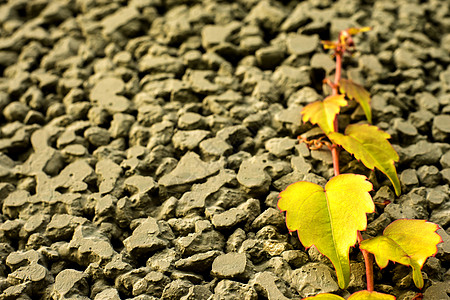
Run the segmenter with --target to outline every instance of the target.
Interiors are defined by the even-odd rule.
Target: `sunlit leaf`
[[[422,267],[428,257],[434,255],[437,251],[437,246],[442,240],[440,236],[435,232],[438,228],[436,224],[422,220],[416,220],[400,219],[395,221],[385,228],[383,235],[367,240],[361,242],[360,247],[374,254],[376,261],[380,268],[385,268],[390,260],[406,265],[411,266],[413,270],[413,279],[415,284],[418,288],[422,288],[424,283],[421,272]]]
[[[327,134],[334,131],[334,120],[336,116],[339,112],[341,107],[347,105],[347,101],[344,99],[344,95],[327,96],[323,101],[317,101],[309,104],[302,109],[303,121],[304,122],[310,121],[313,124],[318,124],[321,129]]]
[[[327,293],[323,293],[315,296],[311,296],[306,298],[301,299],[304,300],[309,299],[320,300],[344,300],[346,299],[342,297],[334,294]]]
[[[346,94],[349,99],[353,99],[358,102],[361,106],[364,112],[369,123],[372,123],[372,116],[370,104],[371,101],[370,94],[364,87],[350,80],[345,79],[341,78],[339,82],[339,86],[341,93]]]
[[[350,279],[349,248],[356,243],[357,231],[365,230],[367,222],[366,213],[374,212],[374,204],[369,193],[372,189],[372,185],[363,175],[347,174],[342,174],[332,178],[326,185],[324,189],[317,184],[301,181],[290,185],[279,194],[278,208],[282,211],[286,211],[286,223],[289,230],[298,232],[299,239],[307,249],[314,244],[319,251],[330,259],[334,266],[337,274],[339,286],[343,289],[347,287]]]
[[[359,33],[370,31],[373,28],[369,27],[364,27],[360,28],[351,28],[347,29],[347,32],[351,35],[355,35]]]
[[[396,300],[395,296],[387,294],[377,292],[373,291],[372,292],[365,290],[357,292],[356,292],[350,296],[347,300]]]
[[[400,196],[401,189],[394,162],[397,162],[400,158],[392,146],[387,140],[391,137],[388,133],[381,131],[378,127],[366,124],[353,124],[348,126],[345,131],[345,135],[335,132],[331,132],[328,136],[332,141],[332,142],[341,146],[347,151],[355,156],[355,158],[361,161],[367,168],[372,169],[375,167],[384,173],[391,181],[394,187],[396,194]]]
[[[324,48],[324,49],[328,50],[326,49],[335,49],[337,45],[336,46],[336,42],[330,41],[321,41],[322,44]]]

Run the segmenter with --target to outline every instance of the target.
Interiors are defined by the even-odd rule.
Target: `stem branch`
[[[364,249],[360,249],[363,255],[365,263],[366,274],[367,290],[371,293],[374,289],[373,267],[373,258],[371,254],[365,250]],[[359,243],[364,240],[363,239],[361,234],[358,230],[357,237],[358,243]]]

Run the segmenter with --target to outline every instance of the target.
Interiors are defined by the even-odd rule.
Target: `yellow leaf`
[[[387,294],[385,294],[373,291],[372,292],[365,290],[364,291],[360,291],[355,293],[350,296],[347,300],[396,300],[395,296]]]
[[[347,101],[344,99],[344,95],[327,96],[323,101],[317,101],[309,104],[302,109],[303,121],[304,122],[310,121],[313,124],[318,124],[325,134],[329,134],[330,132],[334,132],[334,120],[336,116],[339,112],[341,107],[347,105]]]
[[[387,139],[391,137],[389,134],[380,130],[378,127],[366,124],[353,124],[348,126],[345,131],[345,135],[335,132],[330,133],[328,136],[332,141],[332,142],[341,146],[347,151],[355,156],[355,158],[361,161],[367,168],[372,169],[375,167],[384,173],[391,181],[394,187],[396,194],[400,195],[401,191],[400,182],[398,178],[394,163],[399,160],[399,156]]]
[[[437,246],[442,240],[440,236],[435,232],[438,228],[436,224],[422,220],[417,220],[399,219],[387,226],[382,235],[371,239],[362,241],[359,247],[374,254],[376,261],[380,268],[387,267],[389,260],[411,266],[413,270],[413,279],[415,284],[418,288],[422,288],[424,283],[421,272],[422,267],[428,257],[434,255],[437,251]]]
[[[370,94],[364,87],[352,81],[341,78],[339,82],[339,86],[341,93],[346,94],[349,99],[353,99],[358,102],[361,106],[364,112],[369,123],[372,123],[372,116],[370,104],[371,101]]]
[[[351,28],[347,29],[347,32],[351,35],[355,35],[359,33],[370,31],[373,28],[369,27],[364,27],[360,28]]]
[[[369,193],[372,189],[372,184],[366,180],[366,176],[351,174],[342,174],[334,177],[326,184],[325,189],[316,184],[302,181],[290,185],[279,194],[278,208],[282,211],[286,211],[286,223],[289,230],[298,232],[299,239],[307,249],[314,244],[319,251],[330,259],[334,266],[337,274],[339,286],[343,289],[347,287],[350,279],[349,248],[356,243],[357,231],[365,230],[367,223],[366,213],[374,212],[374,204]]]
[[[301,299],[304,300],[308,299],[321,300],[346,300],[342,297],[334,294],[326,293],[321,293],[323,294],[318,294],[318,295],[305,298]]]

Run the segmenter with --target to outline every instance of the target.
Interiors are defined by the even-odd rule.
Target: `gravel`
[[[274,300],[297,299],[323,292],[335,292],[346,297],[346,291],[339,291],[332,266],[315,248],[305,249],[294,234],[288,233],[283,216],[276,207],[278,193],[294,181],[305,180],[323,185],[332,175],[330,154],[327,150],[311,151],[297,140],[298,135],[315,138],[319,132],[301,121],[300,111],[304,106],[325,96],[321,80],[334,74],[334,61],[320,46],[320,40],[336,39],[339,30],[352,26],[373,26],[373,30],[355,38],[358,52],[354,58],[345,59],[345,74],[372,91],[373,123],[389,133],[401,160],[397,165],[403,193],[397,199],[388,180],[378,172],[371,175],[375,188],[373,195],[378,211],[369,217],[367,236],[379,235],[389,222],[401,218],[424,218],[439,224],[443,243],[425,265],[424,299],[448,299],[450,248],[450,96],[449,11],[445,1],[303,1],[299,3],[273,0],[221,2],[206,1],[3,1],[0,5],[0,188],[0,299],[265,299]],[[391,264],[384,271],[375,270],[377,290],[395,294],[400,299],[412,299],[415,290],[407,268]],[[355,252],[350,253],[353,274],[349,292],[364,288],[362,259]],[[361,121],[362,114],[351,107],[342,114],[341,124]],[[363,170],[343,154],[340,165],[348,172]]]

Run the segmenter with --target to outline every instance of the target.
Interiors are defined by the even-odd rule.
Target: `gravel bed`
[[[435,257],[429,258],[424,267],[425,299],[450,300],[450,7],[446,1],[434,0],[311,0],[307,1],[243,0],[232,1],[168,0],[95,1],[91,0],[2,0],[0,7],[0,280],[0,299],[180,299],[184,300],[221,299],[298,299],[325,291],[344,295],[365,288],[363,259],[357,250],[351,252],[352,280],[347,291],[340,291],[330,262],[313,248],[304,249],[295,235],[287,231],[283,216],[276,207],[278,193],[295,181],[304,180],[324,184],[333,174],[329,150],[310,151],[296,136],[317,137],[318,131],[300,121],[300,111],[305,105],[323,97],[322,80],[334,72],[334,61],[320,46],[320,40],[335,39],[339,31],[348,27],[373,26],[373,30],[355,38],[358,54],[345,59],[345,76],[365,85],[371,92],[374,123],[392,136],[391,141],[400,156],[398,171],[404,193],[397,199],[387,178],[379,172],[370,172],[347,154],[341,154],[342,172],[364,173],[374,184],[373,200],[392,202],[370,215],[365,237],[379,235],[390,221],[402,218],[425,218],[442,226],[438,233],[444,238]],[[382,271],[375,267],[376,290],[396,295],[401,300],[412,299],[417,292],[408,267],[392,263]],[[340,116],[340,125],[363,120],[362,110],[351,107]]]

